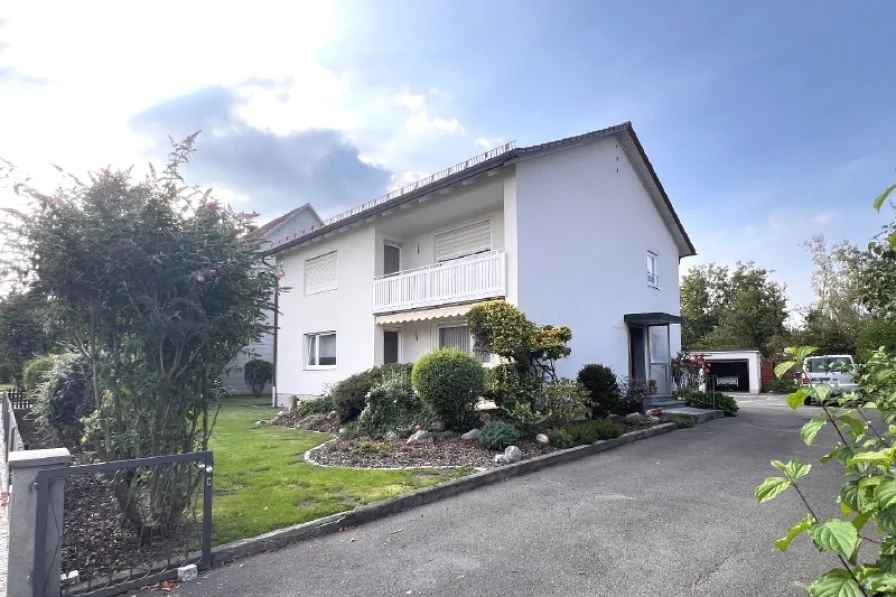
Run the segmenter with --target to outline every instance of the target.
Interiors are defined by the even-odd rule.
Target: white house
[[[678,260],[696,253],[630,123],[530,147],[509,143],[276,242],[265,254],[276,258],[285,273],[281,283],[293,291],[281,294],[274,397],[282,405],[291,396],[319,396],[327,385],[372,366],[390,362],[411,362],[435,348],[454,347],[474,352],[464,316],[472,304],[484,299],[502,298],[520,307],[536,324],[566,324],[572,329],[571,356],[558,363],[558,374],[574,378],[584,363],[611,365],[618,375],[657,380],[660,395],[671,390],[670,358],[680,346]]]
[[[273,220],[244,236],[244,240],[259,240],[261,250],[266,250],[270,248],[274,239],[279,239],[296,232],[322,223],[321,218],[310,204],[306,204]],[[243,367],[248,360],[255,358],[259,358],[273,362],[275,358],[274,351],[274,335],[270,333],[265,335],[257,342],[249,345],[231,362],[221,380],[225,386],[233,393],[248,393],[249,391],[245,383]],[[274,313],[270,312],[265,314],[265,321],[273,325],[275,317]]]

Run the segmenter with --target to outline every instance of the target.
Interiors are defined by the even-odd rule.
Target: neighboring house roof
[[[242,237],[243,241],[261,240],[265,239],[267,235],[273,232],[284,223],[292,217],[296,216],[305,211],[309,211],[318,223],[323,222],[309,202],[274,219],[247,234]]]
[[[515,142],[508,143],[350,210],[330,218],[311,228],[299,231],[292,236],[275,241],[274,246],[264,251],[265,255],[276,253],[393,208],[498,167],[581,145],[614,135],[618,135],[626,153],[661,213],[675,239],[681,257],[695,255],[696,251],[671,203],[630,122],[626,122],[618,125],[567,138],[527,147],[516,148]]]

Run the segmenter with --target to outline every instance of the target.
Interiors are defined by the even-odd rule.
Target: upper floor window
[[[338,271],[337,256],[337,252],[334,251],[305,261],[305,294],[308,295],[335,289],[337,288]]]
[[[647,285],[655,288],[659,288],[658,263],[658,254],[652,251],[648,251],[647,258]]]
[[[492,250],[492,242],[491,219],[481,221],[464,225],[439,233],[435,235],[435,258],[436,262],[446,261]]]

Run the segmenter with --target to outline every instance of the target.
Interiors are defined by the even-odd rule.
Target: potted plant
[[[650,379],[648,383],[649,387],[649,392],[652,394],[656,394],[658,390],[658,388],[656,380],[652,379]]]

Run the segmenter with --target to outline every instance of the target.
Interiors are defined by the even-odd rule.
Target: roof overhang
[[[624,315],[624,320],[626,324],[648,326],[658,325],[683,324],[683,319],[680,315],[676,315],[660,312],[651,312],[649,313],[636,313]]]
[[[436,308],[422,309],[382,315],[377,315],[375,319],[376,325],[382,326],[408,322],[424,321],[446,319],[451,319],[465,316],[474,304],[466,304],[464,305],[456,305]]]

